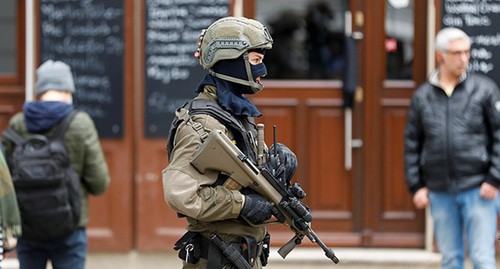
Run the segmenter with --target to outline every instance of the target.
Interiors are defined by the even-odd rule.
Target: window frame
[[[16,69],[15,73],[0,73],[0,87],[4,85],[20,85],[24,84],[26,51],[25,52],[26,44],[26,39],[25,35],[26,33],[26,24],[25,20],[26,16],[25,14],[26,4],[26,0],[17,0],[17,11],[16,34],[16,41],[17,53],[16,57],[17,61]]]

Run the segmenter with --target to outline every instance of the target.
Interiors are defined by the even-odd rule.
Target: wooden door
[[[252,98],[264,114],[260,121],[266,124],[271,132],[271,125],[278,125],[278,138],[296,151],[299,161],[297,178],[308,194],[304,202],[310,205],[314,219],[312,227],[327,244],[334,246],[395,247],[424,247],[424,213],[415,210],[405,184],[403,156],[403,131],[410,98],[417,85],[426,79],[426,19],[427,1],[408,1],[408,6],[399,7],[396,3],[405,1],[368,0],[364,1],[348,1],[348,10],[352,15],[353,30],[358,40],[358,98],[353,110],[353,137],[362,141],[362,147],[353,149],[352,170],[345,169],[345,111],[342,105],[342,80],[297,80],[292,78],[265,81],[266,89]],[[290,238],[290,233],[281,227],[272,227],[273,242],[278,245]],[[256,17],[263,17],[274,6],[263,1],[257,1]],[[284,45],[289,50],[294,49],[275,37],[275,50]],[[289,19],[293,12],[283,11]],[[271,137],[269,133],[266,137],[269,145]],[[296,5],[305,2],[296,0]],[[259,9],[258,5],[268,5]]]
[[[362,216],[356,212],[361,208],[356,202],[357,198],[353,191],[355,186],[354,178],[360,174],[360,170],[355,169],[347,171],[344,166],[344,109],[342,105],[341,83],[337,81],[295,81],[292,87],[290,82],[267,81],[265,90],[252,98],[255,103],[260,109],[264,116],[256,121],[265,124],[265,138],[268,145],[273,143],[272,127],[276,124],[277,134],[277,142],[285,144],[296,153],[298,160],[298,168],[293,181],[300,183],[302,187],[307,193],[304,203],[311,207],[313,218],[312,227],[315,231],[326,244],[332,246],[359,246],[362,240],[355,230]],[[289,229],[283,226],[271,226],[270,230],[273,244],[277,246],[282,245],[292,238],[293,234]],[[354,152],[354,166],[359,165],[359,152]],[[313,245],[306,238],[302,245]]]
[[[400,13],[395,5],[390,5],[391,1],[381,0],[379,1],[364,1],[364,12],[366,19],[366,26],[363,53],[366,61],[363,65],[365,97],[364,104],[364,122],[363,183],[363,215],[365,219],[362,232],[364,246],[405,247],[422,247],[424,243],[424,212],[415,210],[405,184],[403,159],[404,155],[403,136],[406,113],[411,96],[416,87],[426,79],[426,65],[427,1],[409,1],[411,8]],[[413,25],[410,27],[398,21],[398,16],[413,17]],[[400,61],[406,57],[397,56],[408,52],[408,49],[413,51],[412,61]],[[408,36],[405,32],[412,32],[410,47],[404,46]],[[375,9],[379,12],[369,12]]]

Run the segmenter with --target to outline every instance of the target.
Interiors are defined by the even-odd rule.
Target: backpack
[[[80,191],[81,185],[79,177],[71,166],[68,152],[62,138],[76,112],[74,110],[62,120],[51,138],[38,134],[34,134],[24,138],[19,135],[10,127],[4,131],[4,137],[12,141],[15,145],[8,162],[11,172],[21,214],[22,230],[22,238],[34,240],[60,239],[70,235],[77,229],[80,217],[81,205]]]

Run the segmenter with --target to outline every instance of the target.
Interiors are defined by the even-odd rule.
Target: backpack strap
[[[24,138],[19,135],[18,133],[13,130],[11,126],[4,130],[3,135],[6,138],[12,141],[14,144],[19,145],[24,141]]]
[[[74,110],[71,112],[62,119],[59,125],[55,131],[51,139],[61,139],[64,134],[69,126],[70,123],[74,117],[77,113],[77,110]]]

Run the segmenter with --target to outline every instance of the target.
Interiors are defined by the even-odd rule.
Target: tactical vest
[[[228,128],[234,137],[237,147],[249,158],[256,164],[255,145],[255,139],[257,136],[257,130],[254,121],[252,117],[245,117],[239,120],[235,116],[228,112],[218,105],[215,101],[206,99],[192,99],[176,110],[176,115],[170,128],[167,145],[168,159],[170,160],[171,153],[174,145],[174,140],[177,129],[181,122],[186,121],[187,124],[191,126],[199,133],[203,142],[208,136],[208,132],[211,130],[205,130],[201,124],[193,121],[192,116],[197,115],[204,114],[212,116]]]

